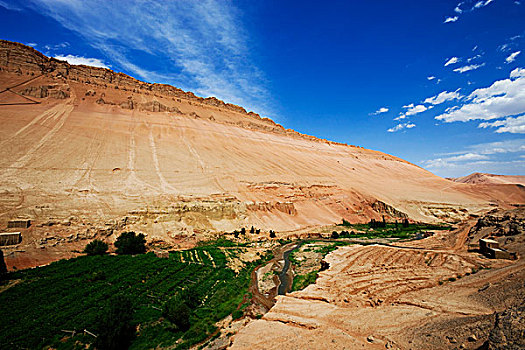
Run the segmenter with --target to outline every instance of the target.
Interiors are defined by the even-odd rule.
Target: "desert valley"
[[[24,44],[0,40],[0,221],[3,258],[8,272],[0,288],[0,349],[38,348],[53,349],[113,348],[102,340],[100,313],[111,314],[104,303],[115,294],[130,295],[134,313],[130,316],[131,336],[118,342],[131,348],[262,349],[512,349],[525,348],[525,176],[478,174],[447,180],[407,161],[385,153],[299,133],[238,106],[212,97],[203,98],[169,85],[147,83],[109,69],[75,65],[49,57]],[[127,232],[143,234],[145,254],[120,255],[119,240]],[[110,254],[86,256],[84,248],[93,241],[105,242]]]

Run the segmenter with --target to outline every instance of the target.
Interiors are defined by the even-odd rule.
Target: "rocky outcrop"
[[[269,202],[247,202],[245,207],[249,210],[254,211],[271,211],[275,209],[280,211],[289,215],[296,215],[297,211],[295,207],[293,202],[273,202],[275,203]]]
[[[475,226],[471,228],[470,235],[472,236],[482,231],[490,231],[490,235],[499,236],[511,236],[520,234],[525,232],[525,218],[519,216],[515,214],[511,214],[499,215],[496,213],[494,214],[489,214],[479,218]]]
[[[86,83],[107,84],[113,85],[117,88],[124,87],[131,90],[157,92],[168,96],[181,98],[229,110],[243,114],[249,114],[244,108],[236,105],[224,102],[214,97],[203,98],[197,96],[191,92],[187,92],[169,85],[163,84],[152,84],[143,82],[122,73],[118,73],[108,69],[81,65],[71,65],[67,62],[48,57],[39,52],[31,47],[26,46],[22,44],[4,40],[0,40],[0,66],[4,67],[7,71],[24,73],[29,72],[39,74],[52,74],[56,76]],[[258,114],[250,112],[251,117],[260,118]],[[162,108],[152,104],[151,108]]]
[[[153,112],[180,112],[179,108],[173,107],[168,107],[164,105],[157,101],[150,101],[152,102],[143,103],[139,105],[139,109],[141,110]]]
[[[384,214],[389,216],[393,218],[408,218],[408,215],[383,202],[381,201],[377,201],[373,203],[372,204],[372,209],[379,213],[380,214]]]
[[[496,321],[494,327],[491,331],[485,348],[493,350],[514,349],[525,349],[525,306],[522,307],[510,308],[502,312],[496,314]]]
[[[44,98],[49,97],[57,99],[62,99],[69,98],[70,96],[69,92],[57,87],[56,85],[42,85],[38,86],[30,86],[21,91],[22,95],[39,98]]]

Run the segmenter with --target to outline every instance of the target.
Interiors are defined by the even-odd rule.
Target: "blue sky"
[[[29,44],[45,54],[77,63],[105,66],[150,82],[168,83],[203,96],[214,96],[243,106],[297,131],[332,140],[383,151],[404,158],[441,176],[461,176],[477,171],[504,174],[525,174],[525,1],[505,0],[447,1],[440,0],[414,1],[237,1],[215,0],[194,1],[12,0],[0,0],[0,38]]]

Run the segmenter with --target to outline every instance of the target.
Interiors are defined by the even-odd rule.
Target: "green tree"
[[[108,248],[108,245],[104,242],[100,240],[94,240],[86,245],[84,252],[88,255],[103,255],[107,252]]]
[[[177,326],[181,331],[187,331],[190,327],[190,322],[191,310],[184,300],[180,297],[176,296],[168,300],[164,306],[163,313],[164,317]]]
[[[7,267],[4,260],[3,252],[4,251],[0,250],[0,280],[3,280],[7,274]]]
[[[123,232],[117,239],[115,243],[116,250],[117,254],[140,254],[145,252],[146,248],[145,244],[146,242],[144,234],[140,233],[139,235],[134,232]]]
[[[131,300],[127,297],[122,295],[116,295],[108,301],[108,305],[102,310],[97,320],[97,324],[96,331],[98,335],[94,344],[96,349],[103,350],[119,350],[128,349],[135,335],[135,328],[132,323],[133,311]]]
[[[349,227],[353,226],[347,221],[347,220],[343,218],[342,221],[342,226]]]

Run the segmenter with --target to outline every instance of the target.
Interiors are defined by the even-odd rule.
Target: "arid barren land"
[[[222,232],[252,225],[266,231],[288,232],[340,222],[342,217],[352,222],[365,222],[372,218],[408,216],[412,220],[430,222],[459,221],[496,207],[525,202],[525,190],[513,184],[476,186],[448,181],[412,164],[384,153],[323,140],[295,132],[237,106],[211,98],[204,99],[170,86],[144,83],[122,74],[99,68],[76,66],[44,56],[32,48],[16,43],[0,41],[0,101],[1,143],[0,178],[1,188],[0,225],[17,218],[29,218],[33,223],[19,248],[29,254],[14,253],[7,256],[8,265],[21,267],[44,263],[71,254],[76,242],[99,237],[110,239],[123,230],[138,230],[146,233],[149,240],[160,240],[174,246]]]
[[[455,349],[459,348],[478,349],[518,349],[525,346],[523,338],[524,326],[525,270],[523,260],[487,259],[474,249],[480,237],[496,233],[501,246],[523,255],[525,251],[524,214],[523,208],[510,211],[496,211],[480,219],[466,222],[457,230],[443,232],[422,240],[388,245],[354,245],[340,248],[324,258],[331,266],[325,271],[321,271],[316,282],[303,290],[277,297],[277,304],[260,320],[254,320],[236,335],[232,349],[357,349],[362,348],[385,349]],[[518,232],[509,232],[508,227],[516,225]]]

